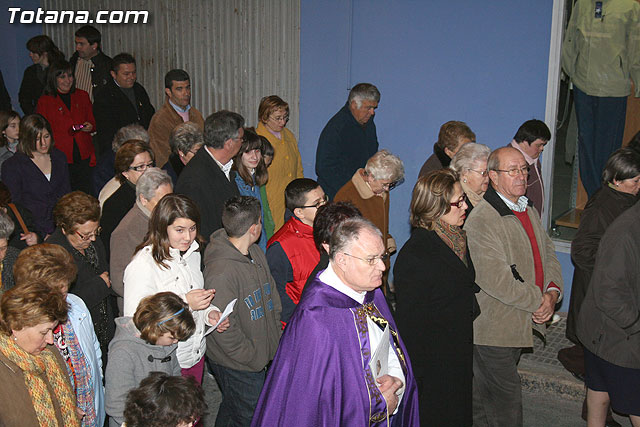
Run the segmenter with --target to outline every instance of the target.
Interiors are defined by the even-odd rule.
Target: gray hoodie
[[[119,427],[124,421],[123,413],[127,394],[132,388],[138,387],[140,381],[154,371],[163,372],[173,376],[180,376],[181,372],[175,352],[178,344],[167,346],[151,345],[140,338],[140,333],[135,326],[131,317],[122,317],[115,319],[116,325],[115,335],[109,346],[108,361],[105,376],[105,410],[110,417],[109,422],[110,427]]]
[[[206,353],[212,362],[236,370],[257,372],[263,369],[274,357],[281,334],[281,325],[280,321],[281,305],[280,299],[264,253],[256,244],[251,245],[249,252],[251,259],[243,254],[230,242],[224,228],[212,233],[210,242],[206,249],[204,258],[205,266],[204,273],[206,289],[215,289],[215,305],[223,309],[232,299],[237,298],[233,313],[229,316],[230,328],[223,333],[210,333],[207,337],[207,348]]]

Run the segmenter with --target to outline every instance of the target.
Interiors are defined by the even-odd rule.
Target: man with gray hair
[[[240,114],[226,110],[222,110],[212,114],[205,120],[204,129],[204,147],[196,153],[183,170],[176,185],[176,192],[188,196],[196,203],[201,215],[201,223],[200,232],[203,238],[208,241],[211,234],[222,227],[222,213],[225,201],[230,198],[239,194],[235,181],[236,172],[231,170],[233,159],[240,149],[244,134],[244,119]]]
[[[172,180],[166,171],[154,167],[146,170],[138,180],[136,184],[136,202],[129,212],[125,215],[113,232],[110,241],[110,277],[113,290],[118,294],[117,300],[120,317],[123,313],[123,294],[124,290],[123,277],[125,269],[134,254],[136,247],[143,242],[147,232],[149,219],[155,206],[165,195],[173,192]]]
[[[364,218],[350,218],[338,225],[331,236],[329,247],[330,265],[306,287],[301,299],[282,336],[253,418],[252,426],[281,425],[391,425],[414,426],[419,425],[417,389],[407,352],[380,287],[384,269],[385,250],[380,231]]]
[[[529,166],[523,155],[513,147],[503,147],[496,150],[489,156],[488,165],[490,184],[481,201],[475,206],[464,225],[468,241],[468,247],[476,273],[475,281],[482,290],[476,295],[481,312],[474,322],[473,387],[473,425],[477,427],[500,426],[523,426],[521,382],[517,367],[523,348],[533,347],[533,330],[544,335],[546,329],[545,322],[549,321],[562,294],[563,282],[560,265],[556,257],[554,245],[543,227],[538,214],[525,196]]]
[[[376,128],[373,118],[380,99],[380,93],[376,87],[369,83],[359,83],[352,88],[346,103],[329,121],[324,128],[320,136],[316,153],[316,173],[318,177],[318,182],[331,200],[340,188],[351,178],[358,168],[364,167],[368,159],[378,151],[378,144]]]

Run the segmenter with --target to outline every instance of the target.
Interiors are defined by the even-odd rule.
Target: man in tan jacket
[[[545,324],[553,315],[556,304],[561,297],[563,284],[560,265],[556,257],[553,243],[543,229],[538,215],[525,196],[529,166],[521,153],[513,147],[503,147],[493,152],[487,161],[491,184],[482,201],[473,209],[464,227],[467,233],[469,251],[476,271],[476,282],[481,290],[476,296],[482,312],[474,322],[474,357],[473,410],[474,426],[522,426],[522,396],[517,366],[522,348],[533,346],[533,328],[544,334]]]
[[[204,120],[202,114],[195,108],[190,105],[191,97],[191,92],[190,77],[186,71],[179,69],[175,69],[168,72],[165,76],[165,92],[167,96],[165,103],[152,117],[148,130],[150,138],[150,144],[155,156],[156,167],[162,168],[168,160],[171,153],[169,141],[172,131],[178,124],[189,121],[195,123],[202,131],[204,127]]]

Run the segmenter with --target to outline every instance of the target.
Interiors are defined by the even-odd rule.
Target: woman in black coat
[[[399,252],[394,269],[394,282],[396,290],[396,318],[410,355],[418,387],[421,423],[426,426],[453,426],[460,427],[472,425],[472,384],[473,320],[480,313],[474,293],[479,290],[475,282],[475,273],[467,247],[465,233],[461,227],[464,221],[467,204],[457,175],[453,170],[442,169],[420,178],[414,188],[410,211],[410,220],[413,230],[410,238]]]
[[[106,366],[108,349],[108,345],[115,333],[115,293],[111,287],[108,264],[104,247],[99,237],[100,231],[99,223],[100,211],[98,200],[94,197],[80,191],[74,191],[60,198],[54,209],[54,215],[57,227],[53,234],[47,239],[47,243],[57,244],[63,247],[72,255],[78,270],[76,279],[71,285],[69,292],[80,297],[89,309],[98,341],[102,352],[103,370]]]
[[[567,320],[566,337],[577,345],[569,348],[560,350],[558,357],[567,370],[579,376],[584,375],[584,367],[582,347],[577,335],[578,314],[585,298],[595,263],[596,254],[601,238],[610,224],[621,214],[636,203],[639,188],[640,164],[640,154],[630,148],[622,148],[613,153],[608,160],[603,173],[603,186],[589,199],[582,215],[579,227],[571,248],[571,257],[575,267],[570,298],[570,303]]]

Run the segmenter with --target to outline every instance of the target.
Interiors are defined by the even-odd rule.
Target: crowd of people
[[[136,75],[136,58],[125,52],[111,58],[102,52],[100,32],[88,25],[75,31],[76,51],[68,63],[48,36],[36,36],[26,44],[35,65],[26,69],[19,96],[24,118],[14,111],[0,111],[0,362],[0,419],[5,426],[200,426],[207,411],[202,384],[205,372],[211,372],[222,395],[215,426],[314,426],[318,425],[427,426],[522,426],[522,391],[517,366],[523,348],[532,347],[534,331],[544,335],[564,291],[560,264],[540,218],[545,208],[540,156],[552,133],[543,121],[533,119],[522,123],[511,142],[492,152],[463,121],[443,123],[437,141],[414,186],[409,210],[410,239],[399,249],[389,230],[390,191],[406,180],[402,159],[379,146],[374,119],[381,92],[370,82],[353,86],[345,105],[329,120],[319,136],[316,155],[317,180],[305,177],[296,138],[286,127],[290,106],[277,95],[263,97],[257,109],[257,127],[249,127],[239,113],[222,110],[205,115],[191,105],[191,80],[186,70],[170,70],[165,77],[165,102],[156,112]],[[589,200],[573,251],[576,266],[568,332],[585,364],[589,426],[604,425],[608,406],[629,415],[634,426],[640,426],[640,374],[637,260],[640,234],[636,199],[640,186],[640,135],[630,147],[614,152],[604,170],[602,188]],[[396,256],[392,277],[390,256]]]

